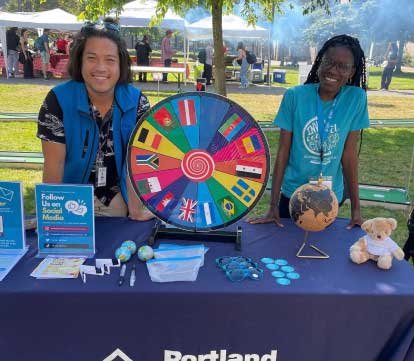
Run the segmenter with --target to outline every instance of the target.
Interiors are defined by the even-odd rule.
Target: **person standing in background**
[[[212,46],[210,42],[209,42],[205,50],[206,52],[206,59],[204,65],[204,70],[202,76],[202,77],[206,79],[206,85],[211,85],[213,60],[214,51]]]
[[[42,65],[42,71],[44,80],[48,80],[48,76],[47,72],[50,59],[49,38],[49,29],[44,29],[42,36],[40,38],[39,45],[39,49],[41,57]]]
[[[19,48],[20,39],[17,33],[18,27],[13,27],[6,31],[7,53],[7,61],[8,73],[9,77],[14,78],[18,74]]]
[[[239,88],[246,88],[249,86],[248,77],[247,73],[248,73],[249,64],[248,64],[246,56],[247,56],[245,48],[242,42],[240,42],[237,47],[238,55],[237,59],[239,62],[239,64],[241,60],[240,76],[241,86],[240,84]]]
[[[148,66],[150,65],[150,54],[152,50],[149,44],[149,37],[146,35],[144,35],[142,40],[137,42],[135,46],[136,54],[137,65]],[[138,72],[139,78],[139,82],[147,82],[147,73],[143,72]]]
[[[162,40],[161,45],[161,59],[163,62],[165,67],[171,67],[172,59],[172,57],[175,53],[176,52],[172,49],[170,40],[172,36],[172,30],[167,30],[165,36]],[[167,83],[168,77],[168,73],[163,73],[163,77],[162,81]]]
[[[33,59],[31,54],[29,50],[28,49],[28,36],[30,31],[27,29],[23,28],[21,31],[20,43],[21,53],[23,54],[24,60],[23,64],[24,70],[24,78],[26,79],[35,77],[33,75]]]
[[[397,63],[398,57],[398,48],[397,44],[394,42],[389,45],[385,62],[385,66],[382,74],[381,85],[381,89],[384,90],[388,90],[390,84],[392,79],[393,73],[395,69]]]
[[[67,54],[67,41],[65,38],[63,33],[60,33],[58,36],[58,40],[57,38],[56,43],[57,53],[63,54]]]

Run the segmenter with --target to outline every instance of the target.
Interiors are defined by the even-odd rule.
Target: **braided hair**
[[[360,87],[367,91],[366,76],[366,69],[365,56],[363,51],[357,38],[352,37],[347,35],[340,35],[333,37],[325,42],[325,43],[318,53],[311,69],[305,82],[305,84],[315,83],[319,83],[319,78],[317,73],[323,56],[329,48],[336,47],[345,47],[349,49],[352,53],[354,58],[355,68],[355,72],[352,78],[346,83],[349,85]]]

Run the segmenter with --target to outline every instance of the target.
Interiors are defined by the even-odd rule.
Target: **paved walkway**
[[[274,84],[270,87],[264,84],[251,84],[247,89],[239,88],[239,82],[226,82],[227,94],[263,94],[282,95],[286,90],[286,88]],[[176,82],[163,83],[151,82],[144,83],[134,82],[133,84],[138,87],[143,91],[167,92],[173,92],[177,91],[178,85]],[[25,84],[48,85],[53,86],[63,81],[60,79],[56,79],[44,80],[40,78],[31,79],[15,78],[8,79],[0,77],[0,84]],[[414,97],[414,90],[391,90],[387,91],[383,90],[368,90],[368,96],[383,96]],[[186,85],[181,84],[181,90],[186,92],[191,91],[195,91],[195,84],[190,80]],[[206,91],[215,92],[214,86],[208,86]]]

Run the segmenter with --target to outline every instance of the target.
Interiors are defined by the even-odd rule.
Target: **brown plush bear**
[[[370,259],[371,259],[377,262],[377,266],[382,269],[391,269],[393,256],[399,260],[404,259],[404,253],[400,247],[389,237],[394,229],[395,230],[397,226],[397,221],[392,218],[387,218],[377,217],[364,222],[361,227],[367,234],[361,238],[350,247],[350,257],[353,262],[359,264],[363,263]]]

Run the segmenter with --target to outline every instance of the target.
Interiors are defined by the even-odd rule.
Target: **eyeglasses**
[[[250,258],[242,256],[234,257],[225,256],[216,259],[216,265],[220,268],[225,272],[226,276],[230,281],[235,282],[239,282],[244,280],[248,278],[252,280],[260,280],[263,276],[263,270],[259,268],[257,263],[251,260]]]
[[[107,30],[115,32],[118,35],[120,31],[120,25],[115,23],[102,21],[97,22],[93,22],[87,21],[89,22],[85,22],[84,26],[81,29],[81,33],[89,34],[92,31],[98,31]]]
[[[321,62],[321,66],[326,69],[330,69],[334,67],[342,74],[346,74],[350,72],[351,72],[354,67],[354,64],[341,63],[333,62],[331,59],[327,58],[322,58]]]

